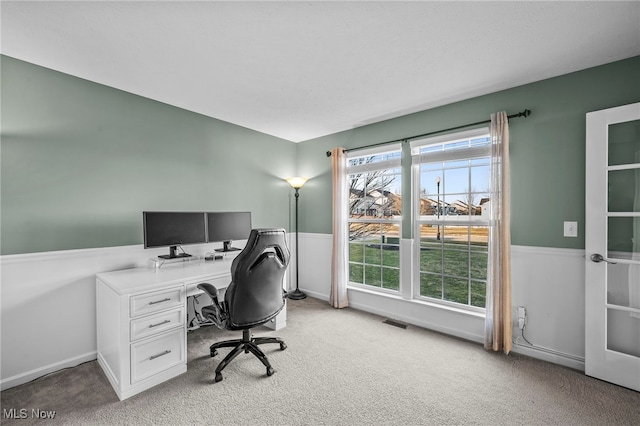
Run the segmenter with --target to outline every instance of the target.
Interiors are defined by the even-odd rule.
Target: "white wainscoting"
[[[0,388],[5,389],[24,383],[51,372],[96,359],[96,334],[95,273],[148,265],[149,259],[163,253],[164,249],[146,250],[140,245],[131,246],[0,256],[1,297],[1,367]],[[518,344],[513,351],[578,369],[584,369],[584,250],[512,246],[513,307],[525,306],[529,318],[524,334],[535,347],[524,345],[514,319],[514,338]],[[391,298],[361,290],[349,290],[350,305],[355,308],[478,342],[483,340],[483,321],[480,317],[396,297]],[[311,296],[329,301],[332,235],[300,233],[299,266],[300,288]],[[189,252],[198,256],[212,249],[212,245],[189,246]],[[294,281],[295,256],[293,255],[289,277]],[[290,249],[295,253],[295,243],[289,235]]]
[[[514,309],[514,318],[513,335],[518,346],[514,345],[514,351],[584,371],[585,323],[585,250],[518,246],[512,246],[512,305]],[[516,306],[524,306],[527,313],[527,323],[523,334],[535,347],[530,347],[523,340],[517,324],[517,316],[515,312]]]
[[[514,352],[523,354],[584,371],[584,250],[512,246],[512,291]],[[445,309],[437,305],[390,296],[364,290],[349,289],[349,302],[351,307],[427,328],[480,343],[484,341],[484,317],[450,309]],[[327,234],[300,233],[300,288],[311,296],[329,301],[332,236]],[[515,312],[517,306],[525,306],[528,319],[525,329],[525,336],[534,346],[530,346],[522,339]]]
[[[96,273],[151,265],[150,259],[168,252],[168,248],[145,250],[142,245],[98,248],[0,256],[1,297],[1,367],[0,388],[4,390],[61,369],[96,359],[96,304],[95,277]],[[221,246],[219,244],[185,246],[189,253],[200,256]],[[238,240],[235,245],[241,247],[246,242]]]
[[[96,326],[95,273],[141,266],[151,257],[141,246],[76,250],[1,256],[2,298],[1,312],[2,318],[2,370],[1,389],[6,389],[29,381],[48,373],[96,358]]]

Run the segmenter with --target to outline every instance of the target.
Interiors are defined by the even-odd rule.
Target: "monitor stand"
[[[232,241],[228,240],[230,241],[224,241],[223,244],[223,248],[221,249],[215,249],[216,252],[225,252],[238,251],[241,249],[237,248],[231,247]]]
[[[176,252],[177,248],[177,246],[170,246],[169,251],[170,251],[169,255],[160,255],[157,257],[164,259],[169,259],[180,258],[191,257],[191,255],[186,253],[178,253]]]

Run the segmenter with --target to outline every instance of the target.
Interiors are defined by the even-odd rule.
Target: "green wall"
[[[584,248],[585,154],[585,116],[587,112],[640,101],[640,56],[629,59],[506,90],[300,143],[298,147],[298,173],[312,178],[301,191],[300,204],[302,212],[300,216],[300,228],[302,232],[331,233],[331,161],[324,153],[336,146],[351,148],[403,138],[488,119],[491,113],[505,110],[511,115],[527,108],[533,112],[530,117],[510,120],[512,184],[512,243],[518,245],[565,248]],[[565,220],[579,221],[579,238],[563,238],[563,224]],[[408,238],[412,231],[405,229],[403,235]],[[410,170],[408,163],[404,162],[405,170]]]
[[[296,144],[214,119],[0,55],[2,100],[0,240],[2,254],[142,244],[142,210],[252,210],[254,225],[291,228],[292,191],[282,179],[295,174],[311,177],[300,192],[300,232],[331,233],[331,161],[324,153],[337,145],[350,148],[407,137],[486,119],[495,111],[519,112],[528,107],[533,115],[510,121],[512,174],[512,243],[519,245],[584,249],[585,116],[587,112],[640,101],[640,56],[630,59],[510,89]],[[579,238],[562,237],[564,220],[579,221]]]
[[[248,210],[253,212],[253,225],[257,227],[275,226],[290,228],[291,189],[283,179],[295,173],[296,144],[178,108],[1,55],[2,130],[0,150],[1,160],[1,254],[8,254],[142,244],[142,210]]]

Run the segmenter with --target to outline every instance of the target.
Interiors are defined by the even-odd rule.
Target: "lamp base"
[[[308,296],[297,288],[296,289],[296,290],[287,293],[287,296],[289,299],[298,300],[304,299]]]

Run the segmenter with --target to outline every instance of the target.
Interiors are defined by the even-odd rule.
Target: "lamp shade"
[[[294,188],[301,188],[308,179],[309,178],[301,177],[291,177],[286,179],[287,182]]]

